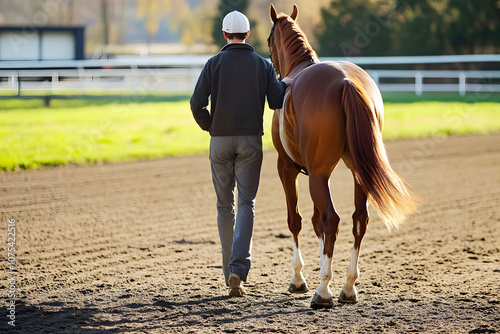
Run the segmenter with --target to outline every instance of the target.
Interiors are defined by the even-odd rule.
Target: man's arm
[[[210,69],[208,61],[199,77],[192,96],[190,102],[191,109],[193,116],[197,123],[203,130],[208,131],[210,130],[211,123],[211,119],[210,114],[207,108],[211,89],[210,88]]]
[[[282,108],[283,102],[284,97],[287,86],[286,82],[281,82],[277,81],[272,64],[268,68],[268,85],[266,94],[267,96],[269,108],[273,110]]]

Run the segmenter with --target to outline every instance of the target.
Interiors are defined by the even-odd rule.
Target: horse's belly
[[[282,146],[288,156],[296,163],[303,166],[302,160],[297,143],[295,134],[296,128],[296,121],[295,117],[293,113],[293,107],[291,101],[290,94],[288,92],[283,103],[283,108],[278,111],[279,115],[279,135]]]

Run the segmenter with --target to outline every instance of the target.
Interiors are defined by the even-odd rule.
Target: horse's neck
[[[319,61],[316,57],[312,57],[310,60],[306,60],[297,64],[287,76],[288,77],[292,78],[292,79],[297,75],[303,70],[309,66],[315,63],[319,62]]]

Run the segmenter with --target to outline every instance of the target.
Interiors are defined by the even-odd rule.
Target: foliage
[[[149,37],[149,42],[150,44],[154,36],[158,33],[160,26],[160,22],[165,18],[167,18],[168,25],[171,30],[175,32],[178,32],[185,29],[190,17],[190,9],[184,0],[150,0],[146,1],[137,1],[136,6],[136,14],[138,18],[144,19],[144,25]]]
[[[289,0],[272,0],[278,10],[290,14],[294,3],[299,7],[299,24],[320,56],[368,56],[500,53],[500,1],[496,0]],[[269,0],[100,0],[84,1],[68,0],[64,1],[0,0],[0,25],[23,25],[27,27],[49,25],[81,25],[86,27],[86,54],[96,56],[105,51],[104,44],[116,45],[132,43],[179,42],[189,46],[195,43],[215,44],[221,47],[225,44],[221,31],[222,18],[231,10],[239,10],[249,17],[252,32],[248,41],[260,53],[267,55],[266,39],[270,29]]]
[[[322,32],[317,34],[318,43],[321,47],[317,50],[320,55],[339,56],[362,56],[370,54],[378,54],[390,47],[389,29],[382,29],[387,19],[375,13],[376,7],[374,3],[363,0],[339,0],[337,1],[332,1],[329,7],[321,9],[321,14],[323,23]]]
[[[428,55],[478,53],[498,53],[500,49],[500,3],[496,0],[473,1],[453,0],[383,0],[377,1],[355,0],[333,0],[328,7],[321,9],[322,24],[316,33],[320,46],[318,53],[322,56],[382,56],[405,55]]]
[[[450,19],[447,27],[449,44],[454,53],[498,53],[500,44],[499,40],[500,32],[500,2],[496,0],[467,1],[459,0],[450,0],[448,5],[449,9]]]

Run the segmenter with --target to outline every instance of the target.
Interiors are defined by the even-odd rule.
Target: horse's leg
[[[338,233],[338,227],[340,218],[335,209],[331,198],[329,186],[329,175],[321,175],[310,173],[309,180],[310,191],[315,207],[315,213],[313,217],[314,230],[318,234],[320,250],[320,283],[311,302],[311,307],[316,308],[328,308],[333,306],[333,298],[332,293],[329,288],[329,284],[333,274],[332,269],[332,259],[334,246]]]
[[[359,275],[358,260],[359,260],[360,246],[362,239],[366,231],[367,225],[369,221],[368,206],[367,197],[359,184],[355,181],[355,211],[352,216],[353,220],[353,234],[355,239],[350,263],[347,272],[347,280],[345,285],[343,288],[339,297],[339,302],[348,303],[356,303],[358,299],[357,295],[357,291],[355,287],[355,283]]]
[[[295,167],[293,163],[290,159],[285,159],[279,156],[278,161],[278,172],[284,188],[286,198],[288,215],[288,226],[293,236],[293,253],[292,262],[293,274],[290,281],[289,292],[296,293],[308,292],[308,288],[304,277],[302,273],[302,269],[304,264],[301,254],[299,244],[299,236],[302,226],[302,217],[299,211],[298,204],[298,196],[297,181],[299,172]]]

